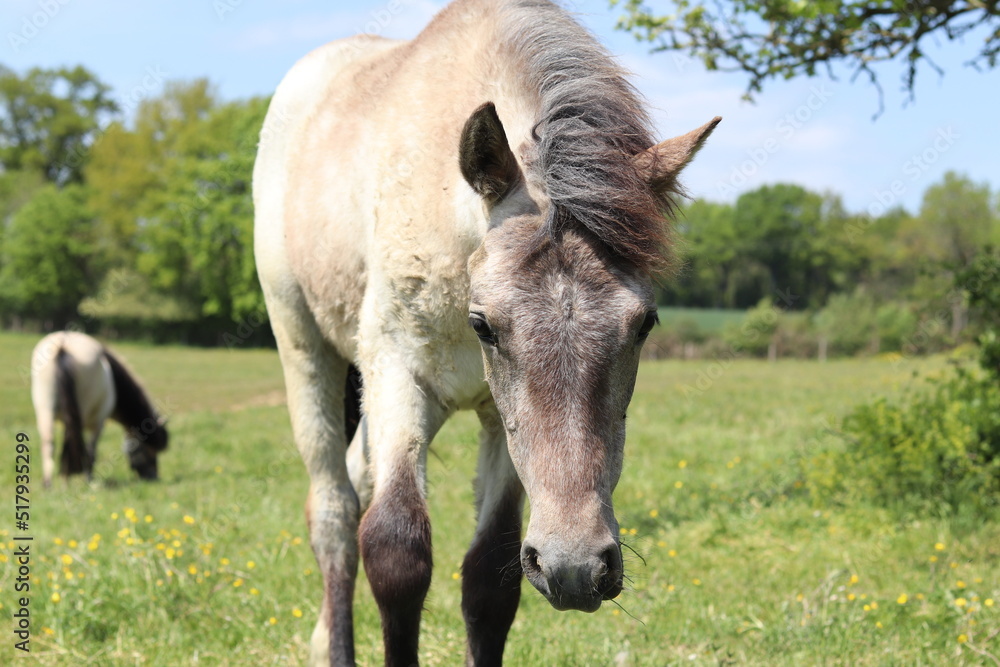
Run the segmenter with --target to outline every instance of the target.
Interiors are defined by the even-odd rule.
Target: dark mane
[[[112,417],[119,422],[128,430],[136,430],[148,432],[154,428],[158,419],[158,415],[151,403],[145,391],[135,378],[126,368],[108,349],[104,347],[103,354],[111,367],[117,398],[116,403]]]
[[[526,85],[540,94],[540,116],[534,131],[538,141],[537,169],[553,205],[546,227],[551,235],[568,225],[582,225],[616,254],[641,269],[652,272],[668,268],[671,263],[671,236],[666,217],[676,209],[670,193],[658,194],[638,175],[631,158],[653,145],[651,122],[637,90],[626,80],[626,73],[594,37],[563,9],[546,0],[514,0],[505,9],[498,40],[520,65],[518,75],[526,77]]]

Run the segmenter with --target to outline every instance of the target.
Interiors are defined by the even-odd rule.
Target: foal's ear
[[[680,173],[692,159],[721,120],[721,116],[716,118],[699,128],[688,133],[662,142],[635,156],[633,161],[639,173],[650,185],[657,192],[675,191],[677,180]]]
[[[516,159],[509,146],[505,131],[493,103],[489,102],[479,107],[470,117],[463,128],[459,150],[460,166],[462,174],[472,188],[491,203],[495,203],[504,197],[519,182],[521,175]]]

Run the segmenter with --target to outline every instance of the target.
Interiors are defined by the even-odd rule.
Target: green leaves
[[[917,68],[927,61],[920,46],[926,39],[958,40],[972,29],[986,26],[993,29],[970,62],[977,67],[994,68],[1000,47],[1000,7],[995,3],[955,0],[939,3],[913,3],[906,0],[731,0],[724,2],[673,0],[674,13],[661,13],[640,0],[610,0],[611,7],[622,6],[626,14],[619,19],[617,27],[655,45],[653,50],[678,50],[703,61],[709,70],[740,71],[748,75],[747,98],[762,90],[764,83],[772,79],[787,79],[802,75],[815,77],[818,67],[841,63],[854,70],[855,76],[864,72],[882,94],[872,64],[905,56],[904,88],[912,98]]]

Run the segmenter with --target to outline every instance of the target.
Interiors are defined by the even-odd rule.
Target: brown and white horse
[[[60,472],[66,476],[85,472],[91,480],[96,459],[96,447],[106,420],[110,417],[122,424],[125,430],[124,450],[133,469],[144,479],[152,480],[158,477],[158,455],[167,448],[168,437],[164,419],[159,416],[141,385],[119,360],[94,338],[80,332],[56,332],[45,337],[34,348],[31,365],[32,397],[42,449],[44,486],[50,486],[55,467],[54,456],[55,422],[60,420],[65,426],[64,443],[60,460]]]
[[[432,554],[425,481],[428,445],[444,421],[457,410],[476,410],[482,426],[476,487],[478,526],[463,564],[463,611],[468,633],[467,664],[498,665],[520,597],[520,576],[510,576],[512,564],[558,609],[595,610],[622,590],[623,568],[612,498],[622,467],[626,409],[633,391],[641,345],[657,319],[651,279],[669,261],[667,221],[680,172],[720,120],[655,146],[641,100],[607,52],[565,11],[545,0],[456,0],[411,42],[361,36],[328,44],[302,59],[281,82],[265,121],[254,176],[256,261],[283,367],[294,436],[312,481],[306,506],[311,542],[324,579],[323,607],[312,638],[313,664],[353,665],[352,599],[360,552],[382,619],[386,665],[416,664],[421,609],[431,580]],[[352,366],[361,370],[363,393],[361,424],[351,439],[344,408]],[[525,492],[532,506],[526,535],[520,540]]]

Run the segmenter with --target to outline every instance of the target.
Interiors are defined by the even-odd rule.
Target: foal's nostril
[[[526,575],[531,576],[537,574],[541,574],[541,566],[539,562],[538,551],[534,548],[530,546],[525,546],[522,556],[522,566]]]
[[[620,548],[615,545],[604,550],[601,555],[600,560],[601,561],[595,572],[594,580],[599,589],[604,592],[619,585],[622,575]]]

